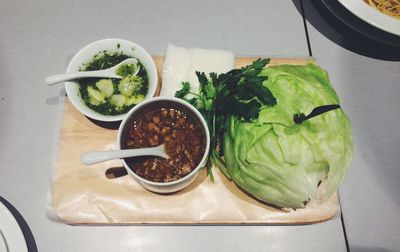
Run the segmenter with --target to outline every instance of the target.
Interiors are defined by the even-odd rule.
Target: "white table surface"
[[[8,1],[2,0],[0,11],[0,118],[0,194],[14,205],[25,218],[35,237],[39,251],[213,251],[346,251],[346,246],[340,217],[320,224],[300,226],[211,226],[145,226],[71,226],[49,220],[46,215],[47,194],[51,185],[52,159],[57,148],[56,140],[60,134],[57,121],[60,116],[58,97],[62,86],[46,87],[43,79],[48,75],[65,71],[66,58],[85,45],[101,38],[116,37],[131,40],[143,45],[152,55],[164,55],[168,43],[189,47],[217,48],[231,50],[238,56],[281,56],[292,57],[308,55],[302,17],[291,1],[276,0],[272,1],[100,1]],[[363,176],[367,184],[385,183],[385,179],[391,180],[373,169],[384,161],[388,169],[396,169],[394,158],[387,160],[395,150],[388,149],[384,142],[396,140],[388,136],[386,132],[399,133],[388,125],[383,130],[370,123],[360,131],[356,131],[356,139],[360,145],[374,141],[378,146],[370,145],[360,149],[370,155],[369,160],[357,154],[354,166],[342,191],[353,191],[346,193],[346,213],[351,213],[351,206],[358,207],[353,198],[367,199],[366,191],[351,186],[350,180],[357,175]],[[355,127],[367,119],[365,112],[352,107],[355,90],[339,83],[338,91],[349,114],[354,117],[365,116],[354,120]],[[328,68],[334,81],[343,78],[342,71],[348,71],[339,64],[338,55],[334,55],[333,63],[328,64],[323,56],[320,63]],[[370,76],[362,79],[383,98],[388,98],[389,105],[398,105],[389,90],[383,93],[368,80],[379,76]],[[397,196],[383,191],[375,192],[385,200]],[[388,119],[393,111],[380,118],[392,122],[399,119]],[[359,94],[357,102],[361,103],[365,98]],[[371,140],[361,138],[363,134],[371,136]],[[385,155],[375,159],[376,151]],[[369,103],[368,108],[377,111],[373,104]],[[381,130],[375,134],[367,130]],[[372,171],[364,172],[365,167]],[[362,94],[369,95],[365,89]]]
[[[354,146],[354,158],[348,174],[340,191],[343,217],[350,251],[400,251],[400,167],[400,62],[394,62],[375,59],[363,56],[350,51],[336,44],[331,40],[336,39],[344,43],[349,42],[333,29],[326,25],[310,1],[304,1],[305,16],[313,20],[314,24],[307,22],[313,56],[317,58],[320,65],[329,71],[331,80],[341,98],[341,104],[347,112],[352,122]],[[320,33],[315,27],[323,26],[330,30],[325,32],[332,35],[328,38]],[[374,48],[378,51],[383,48]],[[362,40],[355,43],[363,43]]]

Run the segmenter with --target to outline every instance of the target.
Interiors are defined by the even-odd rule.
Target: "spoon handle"
[[[132,149],[119,150],[105,151],[98,151],[88,152],[81,155],[81,162],[86,165],[90,165],[110,160],[129,157],[144,156],[157,156],[165,158],[168,158],[168,155],[165,153],[163,144],[159,146],[155,147]]]
[[[59,74],[50,76],[45,79],[46,84],[48,85],[52,85],[61,82],[74,79],[81,78],[91,77],[108,78],[116,78],[121,79],[121,76],[115,74],[113,75],[108,72],[107,72],[101,70],[97,71],[87,71],[83,72],[67,73]]]

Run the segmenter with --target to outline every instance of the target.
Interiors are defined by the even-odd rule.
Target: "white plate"
[[[376,9],[370,6],[362,0],[338,0],[343,6],[355,15],[363,20],[368,23],[380,29],[393,34],[400,36],[400,20],[389,16],[380,12]]]
[[[8,250],[6,242],[4,236],[0,230],[0,252],[7,252]]]
[[[1,231],[0,238],[0,251],[11,252],[15,251],[22,252],[28,251],[26,242],[23,234],[18,223],[12,214],[4,204],[0,202],[0,233]]]

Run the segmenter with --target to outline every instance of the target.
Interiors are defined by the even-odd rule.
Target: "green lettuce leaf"
[[[342,109],[333,110],[320,115],[298,124],[293,122],[293,115],[301,113],[308,114],[317,106],[332,104],[340,104],[338,96],[330,83],[326,72],[312,62],[304,66],[285,65],[266,67],[259,75],[269,77],[263,83],[277,100],[276,105],[262,107],[257,119],[251,122],[246,122],[234,116],[230,116],[224,138],[224,155],[227,166],[220,169],[241,187],[259,199],[281,207],[296,208],[303,208],[310,199],[319,201],[328,198],[336,191],[346,173],[352,157],[352,139],[350,122]]]

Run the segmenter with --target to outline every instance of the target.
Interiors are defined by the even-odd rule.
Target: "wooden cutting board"
[[[142,188],[133,177],[127,175],[119,159],[90,166],[81,165],[80,158],[81,153],[94,150],[110,150],[116,148],[117,130],[118,124],[112,123],[100,123],[89,120],[75,109],[66,97],[65,99],[59,146],[52,189],[52,204],[55,215],[63,222],[71,224],[132,224],[147,223],[170,224],[304,224],[320,222],[328,220],[335,216],[339,209],[338,197],[336,193],[323,203],[310,202],[305,209],[289,210],[277,209],[259,201],[245,193],[220,173],[214,166],[213,171],[215,181],[211,183],[204,168],[194,183],[187,188],[177,193],[166,195],[155,194]],[[271,65],[280,64],[305,64],[307,59],[282,59],[272,59]],[[238,58],[235,63],[237,68],[251,63],[255,58]],[[160,77],[162,74],[163,57],[154,57]],[[158,91],[162,88],[160,83]]]

